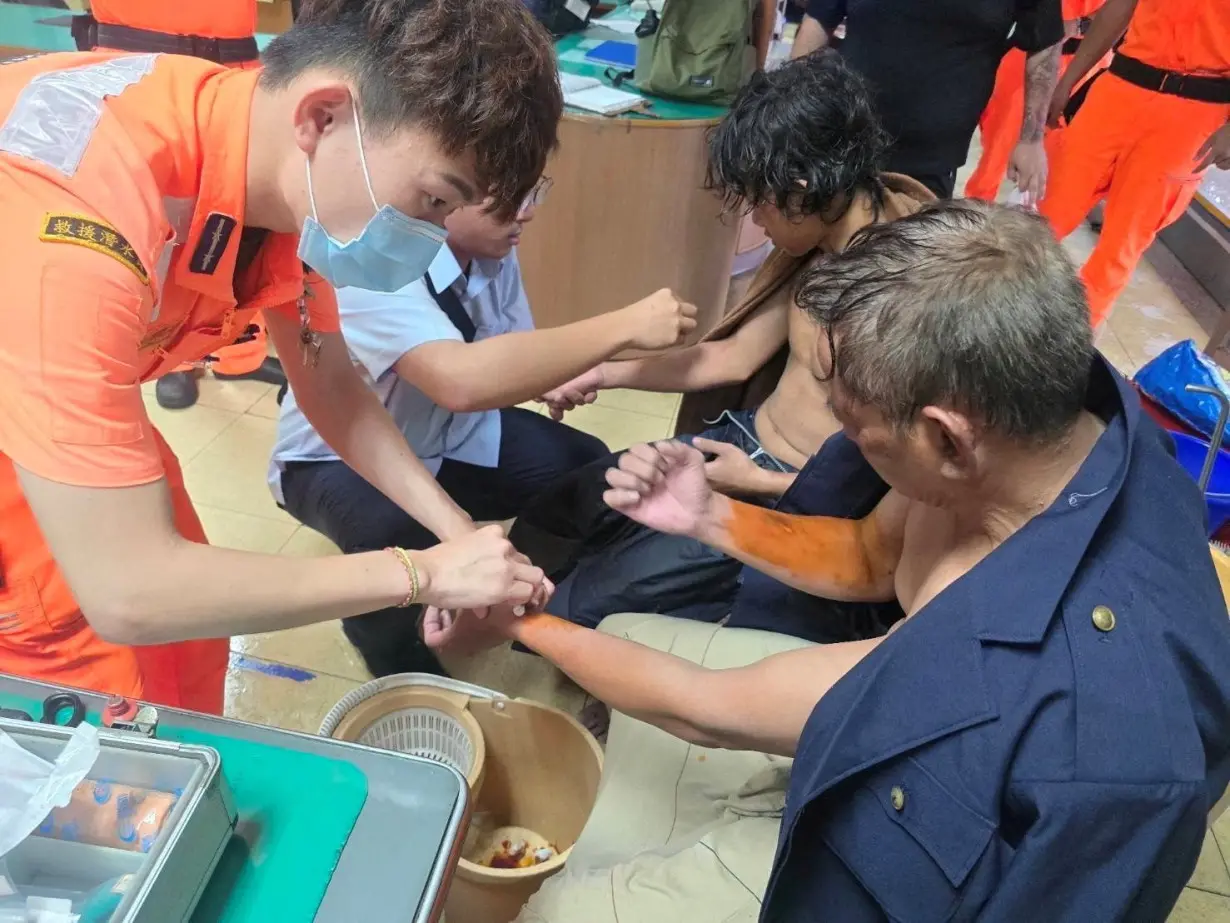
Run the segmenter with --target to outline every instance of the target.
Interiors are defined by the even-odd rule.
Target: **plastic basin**
[[[1218,531],[1230,518],[1230,452],[1219,450],[1214,465],[1205,499],[1208,516],[1208,531],[1210,535]],[[1176,448],[1176,458],[1186,471],[1198,482],[1209,450],[1208,442],[1183,433],[1171,432]]]

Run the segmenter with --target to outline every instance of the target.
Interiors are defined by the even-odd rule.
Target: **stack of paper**
[[[610,116],[645,107],[647,101],[639,95],[605,86],[600,79],[560,73],[560,80],[564,95],[564,102],[568,106],[603,115]]]

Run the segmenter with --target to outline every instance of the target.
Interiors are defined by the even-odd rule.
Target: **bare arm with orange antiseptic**
[[[900,559],[908,500],[891,492],[867,518],[861,520],[787,515],[730,499],[712,491],[705,476],[704,458],[698,450],[673,441],[633,447],[621,457],[618,468],[609,470],[606,503],[633,519],[658,531],[693,537],[795,588],[821,597],[851,601],[886,601],[895,598],[894,577]]]
[[[615,710],[654,725],[682,739],[702,746],[754,750],[792,757],[803,728],[817,702],[831,687],[880,643],[882,639],[831,644],[774,655],[747,667],[713,670],[632,641],[587,628],[544,614],[511,619],[506,612],[491,617],[504,620],[506,633],[556,665],[586,691]]]

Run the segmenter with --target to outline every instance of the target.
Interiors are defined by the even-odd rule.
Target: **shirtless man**
[[[1164,921],[1195,867],[1210,810],[1230,780],[1230,624],[1206,544],[1203,503],[1129,386],[1093,349],[1086,298],[1074,268],[1041,219],[1013,209],[970,201],[947,203],[869,230],[807,279],[797,299],[818,320],[817,366],[829,369],[831,407],[842,427],[892,489],[862,521],[784,516],[711,491],[699,451],[673,442],[634,448],[608,475],[607,502],[651,528],[698,538],[811,592],[850,599],[897,599],[908,616],[886,637],[800,649],[740,669],[708,670],[669,654],[539,614],[519,619],[500,609],[487,623],[538,652],[611,707],[699,745],[764,751],[795,757],[777,858],[764,896],[761,920]],[[445,644],[474,624],[431,611],[426,620],[428,644]]]
[[[841,428],[828,410],[827,387],[810,368],[817,327],[794,303],[793,291],[810,266],[841,249],[863,227],[909,214],[932,197],[919,182],[880,172],[888,141],[871,107],[866,86],[831,50],[755,75],[716,130],[710,142],[709,184],[732,210],[746,207],[776,247],[752,284],[747,297],[701,344],[643,359],[604,363],[545,396],[556,417],[606,387],[686,393],[685,407],[707,400],[706,412],[685,414],[707,420],[712,426],[688,440],[710,456],[706,471],[714,489],[791,511],[840,516],[864,516],[884,492],[884,486],[847,441],[828,442]],[[550,560],[542,548],[577,547],[573,565],[554,574],[561,584],[552,612],[591,627],[612,611],[654,611],[711,621],[733,614],[749,581],[740,562],[690,541],[633,529],[600,504],[604,465],[582,472],[540,496],[514,527],[513,540],[536,560]],[[880,615],[852,614],[853,636],[884,631]],[[759,588],[773,599],[788,591],[779,585]],[[620,563],[616,570],[606,560],[617,546]],[[810,472],[796,487],[796,476],[805,466]],[[773,629],[798,633],[784,622]]]
[[[763,228],[776,250],[751,292],[783,263],[790,265],[795,282],[807,265],[843,248],[857,231],[876,221],[890,221],[910,213],[931,197],[919,183],[880,171],[889,141],[869,103],[866,87],[835,52],[822,52],[755,76],[717,128],[710,142],[709,184],[733,209],[748,208],[754,223]],[[767,298],[747,312],[747,301],[699,345],[641,359],[605,362],[545,397],[556,414],[593,398],[598,390],[620,388],[672,393],[693,393],[747,381],[788,345],[789,355],[776,387],[758,409],[726,411],[724,424],[695,438],[696,447],[715,456],[707,468],[715,489],[764,499],[780,497],[794,480],[794,475],[839,427],[827,407],[827,387],[812,375],[809,364],[815,336],[814,323],[793,303],[794,284],[778,284]]]

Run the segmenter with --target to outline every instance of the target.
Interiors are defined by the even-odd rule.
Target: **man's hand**
[[[604,492],[604,501],[612,508],[634,520],[659,532],[700,538],[712,525],[713,492],[706,477],[704,457],[699,450],[673,440],[634,446],[620,457],[619,466],[608,470],[606,480],[611,489]]]
[[[1196,168],[1197,172],[1205,169],[1210,166],[1215,166],[1224,170],[1230,170],[1230,122],[1216,131],[1202,146],[1197,153],[1198,163]]]
[[[704,467],[709,484],[715,491],[730,495],[758,495],[765,491],[766,472],[758,466],[746,453],[736,446],[728,443],[698,437],[693,440],[693,445],[703,453],[715,456],[712,460],[706,461]]]
[[[1045,193],[1047,177],[1047,159],[1042,141],[1019,141],[1013,152],[1008,166],[1008,176],[1016,185],[1023,198],[1023,204],[1028,208],[1036,207]]]
[[[679,300],[669,289],[663,289],[622,310],[626,317],[620,323],[626,323],[631,334],[631,348],[646,350],[660,350],[679,345],[697,325],[697,307]]]
[[[418,568],[421,583],[419,601],[443,609],[479,609],[506,602],[520,607],[543,599],[544,592],[549,596],[550,585],[541,569],[534,566],[512,546],[499,524],[482,528],[467,535],[412,554]]]
[[[594,403],[597,398],[597,392],[605,386],[603,368],[600,364],[593,368],[543,395],[539,400],[547,405],[552,420],[561,421],[565,413],[578,407]]]
[[[425,610],[422,624],[423,641],[433,650],[447,650],[452,654],[469,656],[499,645],[508,639],[511,624],[517,617],[515,607],[508,605],[499,605],[490,608],[486,617],[482,618],[472,610],[442,610],[431,606]]]

